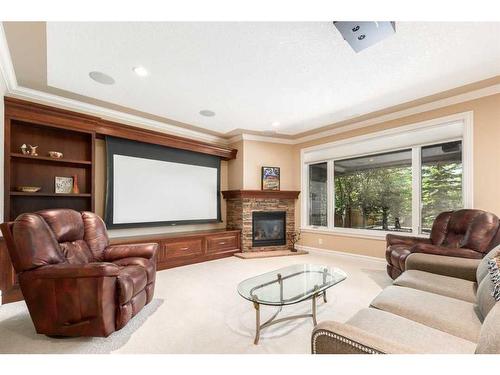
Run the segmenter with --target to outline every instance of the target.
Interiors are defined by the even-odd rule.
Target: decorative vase
[[[79,194],[80,192],[78,185],[78,179],[77,175],[74,175],[73,178],[73,193],[75,194]]]

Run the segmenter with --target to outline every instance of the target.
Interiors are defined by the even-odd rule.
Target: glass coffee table
[[[311,317],[315,326],[317,324],[316,317],[316,299],[321,296],[327,303],[327,298],[326,293],[327,289],[345,280],[347,276],[345,272],[337,268],[322,265],[300,264],[283,268],[247,279],[238,284],[238,293],[244,298],[252,302],[256,311],[256,332],[254,344],[258,344],[261,330],[274,324],[293,319]],[[308,314],[295,315],[276,319],[284,306],[298,303],[307,300],[312,300],[312,312]],[[276,313],[264,323],[260,324],[260,305],[276,306],[279,307]]]

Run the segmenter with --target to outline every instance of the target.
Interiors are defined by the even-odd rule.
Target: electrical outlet
[[[321,245],[323,244],[323,239],[322,238],[318,238],[318,244]]]

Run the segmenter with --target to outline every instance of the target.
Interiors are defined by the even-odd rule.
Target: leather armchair
[[[413,253],[421,253],[475,259],[480,259],[495,246],[500,243],[499,218],[494,214],[480,210],[470,209],[465,209],[454,211],[444,212],[438,215],[433,224],[430,237],[426,238],[403,236],[392,234],[386,235],[386,249],[387,271],[390,277],[396,279],[405,269],[405,263],[408,256]]]
[[[110,246],[105,225],[100,217],[90,212],[79,212],[68,209],[51,209],[20,215],[14,222],[2,223],[1,228],[21,289],[37,332],[52,336],[107,336],[120,329],[147,304],[153,299],[156,269],[156,257],[157,243]]]

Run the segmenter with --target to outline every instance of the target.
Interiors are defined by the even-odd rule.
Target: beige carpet
[[[386,274],[384,262],[353,256],[314,251],[305,256],[255,259],[239,259],[234,257],[161,271],[157,275],[155,298],[159,301],[134,319],[131,326],[114,334],[106,339],[81,338],[77,339],[51,339],[35,333],[23,302],[0,306],[0,352],[19,353],[235,353],[310,353],[310,334],[313,327],[311,319],[295,320],[273,326],[263,330],[259,345],[253,345],[255,318],[253,306],[237,294],[236,287],[241,280],[288,265],[306,263],[333,265],[342,269],[348,273],[347,280],[329,289],[327,303],[320,302],[318,306],[318,321],[327,320],[344,321],[369,303],[391,281]],[[283,315],[310,311],[310,302],[305,302],[283,308]],[[262,320],[273,313],[273,308],[263,306]]]

